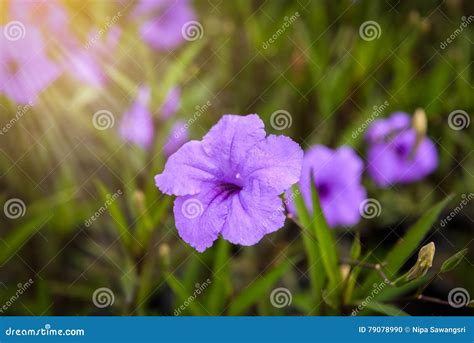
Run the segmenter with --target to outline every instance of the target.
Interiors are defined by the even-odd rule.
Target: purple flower
[[[363,162],[353,150],[349,146],[344,146],[334,150],[321,145],[316,145],[308,150],[304,155],[301,178],[299,185],[302,196],[309,211],[312,213],[311,176],[312,174],[314,181],[319,196],[322,209],[325,217],[330,227],[335,227],[339,225],[346,226],[351,226],[357,224],[360,220],[360,205],[366,198],[366,191],[361,182],[363,170]],[[296,215],[291,193],[289,190],[287,194],[289,211]]]
[[[118,44],[121,34],[121,29],[117,27],[112,27],[107,33],[105,39],[101,38],[98,30],[92,31],[89,35],[89,39],[85,47],[81,46],[77,42],[70,47],[67,58],[67,67],[76,78],[88,84],[101,89],[105,84],[107,80],[103,65],[112,63],[113,56]]]
[[[50,60],[46,53],[41,35],[34,27],[28,27],[24,38],[16,40],[11,40],[7,39],[7,35],[0,35],[0,91],[18,103],[34,103],[40,93],[60,75],[61,70],[54,62]],[[0,27],[0,31],[4,33],[4,27]]]
[[[156,184],[163,193],[177,196],[174,205],[174,211],[176,226],[182,239],[201,252],[210,247],[220,234],[225,239],[235,244],[246,245],[254,245],[266,235],[279,229],[284,225],[285,217],[280,195],[299,180],[303,153],[299,145],[286,136],[266,135],[263,122],[256,114],[246,116],[224,115],[218,123],[211,128],[201,141],[191,141],[185,144],[168,159],[163,172],[155,177]]]
[[[128,111],[124,115],[121,121],[119,131],[122,138],[139,146],[145,149],[149,148],[153,142],[154,134],[154,125],[152,116],[148,108],[150,93],[149,89],[146,87],[140,87],[137,98]]]
[[[10,13],[12,18],[23,22],[23,24],[32,24],[35,26],[47,29],[56,35],[62,35],[65,31],[67,27],[69,19],[65,8],[56,0],[36,0],[32,1],[10,1]]]
[[[181,92],[180,88],[176,86],[176,87],[171,88],[171,89],[168,93],[165,99],[161,109],[161,118],[163,119],[167,119],[174,115],[178,110],[180,106],[180,100]]]
[[[422,179],[436,169],[438,164],[438,156],[436,148],[432,140],[425,137],[417,144],[416,131],[411,125],[410,117],[407,113],[397,112],[387,119],[379,119],[373,122],[368,131],[366,137],[369,145],[368,156],[368,173],[378,186],[383,187],[387,187],[394,184],[413,182]]]
[[[132,13],[137,17],[146,17],[145,21],[140,30],[141,35],[144,40],[155,49],[160,50],[169,50],[175,48],[185,41],[182,32],[182,28],[186,23],[195,19],[195,15],[193,10],[187,0],[140,0]]]
[[[185,143],[189,140],[189,135],[188,128],[185,122],[180,120],[175,123],[171,129],[170,134],[164,146],[164,151],[165,155],[169,157],[173,154]]]

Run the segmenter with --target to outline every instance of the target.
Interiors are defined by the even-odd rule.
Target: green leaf
[[[320,255],[319,245],[316,240],[315,233],[312,229],[310,217],[300,190],[295,184],[292,189],[291,197],[295,205],[296,212],[302,229],[302,235],[306,253],[308,260],[308,271],[310,278],[312,294],[312,301],[314,304],[315,310],[311,313],[307,314],[318,315],[319,313],[319,304],[321,303],[322,293],[322,288],[323,288],[326,276]]]
[[[188,304],[187,308],[193,315],[200,316],[208,315],[208,312],[206,312],[200,303],[199,299],[193,297],[193,293],[188,293],[187,291],[177,278],[170,272],[166,271],[164,275],[165,276],[165,280],[168,285],[172,290],[177,297],[179,301],[178,308],[180,303],[182,305]]]
[[[448,202],[452,199],[452,194],[427,211],[413,226],[409,228],[405,235],[401,238],[387,255],[385,260],[386,264],[386,270],[389,278],[397,274],[399,270],[413,253],[424,237],[429,231],[441,212]],[[363,293],[370,289],[373,283],[377,281],[379,276],[374,270],[366,280],[361,288],[359,295],[363,295]]]
[[[458,252],[446,260],[445,260],[440,269],[440,273],[445,273],[450,271],[456,268],[466,255],[468,251],[468,249],[467,248]]]
[[[269,297],[271,289],[274,285],[289,268],[292,264],[292,261],[285,261],[277,267],[271,270],[264,275],[257,278],[256,281],[235,297],[229,308],[228,315],[234,316],[244,314],[249,308],[263,297]]]
[[[22,247],[29,239],[47,223],[52,216],[50,212],[45,214],[37,217],[33,220],[29,221],[24,224],[16,226],[14,230],[7,236],[3,238],[4,244],[3,243],[4,248],[0,250],[0,266],[4,263]]]
[[[330,281],[331,287],[335,290],[341,285],[341,276],[338,259],[337,248],[333,234],[333,232],[329,227],[323,213],[320,203],[319,197],[313,179],[311,179],[311,188],[313,209],[312,224],[317,240],[319,244],[320,252],[324,267]]]
[[[162,86],[160,94],[160,97],[157,98],[158,102],[157,104],[152,104],[151,108],[157,108],[163,101],[171,88],[175,85],[179,83],[184,76],[189,76],[191,72],[189,64],[195,61],[197,56],[201,50],[205,45],[205,39],[194,41],[186,46],[178,57],[174,59],[174,63],[167,67],[165,76],[161,81]],[[154,102],[154,99],[151,100]]]
[[[352,261],[355,261],[359,259],[361,253],[361,249],[360,234],[361,233],[357,232],[352,245],[350,255]]]
[[[352,297],[353,292],[355,286],[357,282],[357,279],[361,271],[361,268],[356,266],[356,267],[351,268],[351,271],[348,277],[345,285],[344,296],[344,303],[348,303]],[[352,244],[350,256],[352,261],[356,261],[359,259],[361,252],[360,234],[358,232]]]
[[[387,269],[394,276],[408,259],[424,237],[427,234],[438,217],[441,211],[452,198],[452,196],[449,196],[440,202],[425,213],[407,232],[402,239],[399,240],[395,246],[386,257]]]
[[[378,313],[384,314],[388,316],[408,316],[410,315],[399,308],[393,305],[383,303],[373,300],[368,302],[367,301],[366,308],[367,308]]]
[[[226,300],[230,286],[229,274],[230,270],[229,271],[230,262],[229,260],[230,244],[223,239],[221,237],[217,243],[216,254],[214,260],[212,281],[211,287],[208,293],[209,295],[207,299],[207,308],[211,315],[220,315],[224,309],[225,300]]]
[[[126,218],[121,209],[117,200],[107,202],[107,209],[110,215],[114,220],[116,225],[114,225],[118,232],[120,239],[123,243],[125,247],[129,247],[131,240],[131,234],[129,230]],[[101,195],[103,200],[106,201],[110,196],[113,192],[109,191],[107,187],[103,183],[98,181],[96,184]],[[117,191],[123,192],[119,190]]]

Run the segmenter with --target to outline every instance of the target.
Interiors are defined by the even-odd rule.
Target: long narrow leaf
[[[449,196],[428,210],[413,226],[412,226],[387,255],[385,260],[386,264],[386,270],[389,277],[394,276],[413,253],[425,236],[429,231],[442,210],[453,197]],[[376,272],[372,272],[366,280],[361,289],[365,291],[370,288],[373,283],[377,281],[378,276]]]
[[[320,253],[320,249],[316,239],[315,235],[312,231],[310,216],[305,204],[299,188],[295,185],[292,190],[292,195],[298,217],[301,223],[303,232],[302,233],[303,240],[308,260],[308,271],[310,278],[312,293],[312,298],[315,308],[313,313],[307,313],[315,315],[319,314],[319,306],[321,302],[322,294],[322,288],[323,288],[326,276]]]
[[[342,281],[339,266],[337,247],[333,233],[329,227],[323,213],[315,184],[313,179],[311,179],[311,188],[313,209],[312,222],[312,226],[319,244],[320,249],[320,253],[326,273],[330,281],[330,288],[329,293],[334,300],[333,302],[337,305],[339,298],[339,291]]]
[[[286,261],[277,267],[271,270],[263,276],[259,277],[256,281],[234,298],[228,312],[229,315],[242,315],[254,304],[263,297],[265,296],[269,297],[271,289],[280,278],[291,266],[291,261]]]

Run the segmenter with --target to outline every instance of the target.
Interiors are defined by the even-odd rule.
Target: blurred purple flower
[[[339,225],[350,226],[357,224],[360,220],[360,205],[366,198],[366,191],[361,182],[363,170],[363,162],[355,152],[350,147],[344,146],[334,150],[321,145],[317,145],[309,149],[304,155],[301,178],[299,185],[302,196],[309,211],[312,213],[311,174],[312,174],[320,200],[321,206],[325,217],[330,227],[335,227]],[[290,212],[296,215],[295,209],[292,200],[292,191],[287,191],[287,202]]]
[[[420,180],[431,173],[437,168],[438,162],[438,155],[435,145],[431,139],[424,137],[418,145],[416,143],[416,130],[412,128],[410,116],[406,113],[402,112],[396,112],[387,119],[379,119],[373,122],[368,131],[366,137],[369,144],[368,157],[368,173],[378,186],[383,187],[387,187],[394,184],[404,183],[408,183]]]
[[[88,43],[85,47],[77,43],[70,47],[67,58],[67,63],[68,69],[77,79],[95,87],[100,88],[104,86],[107,80],[107,77],[103,69],[103,65],[108,65],[112,64],[114,53],[116,50],[121,34],[121,29],[115,26],[108,31],[106,38],[102,40],[97,30],[92,31],[89,35]]]
[[[148,108],[150,93],[149,89],[144,86],[140,88],[136,99],[129,110],[125,113],[120,123],[119,132],[122,138],[139,146],[145,149],[149,148],[153,142],[154,134],[154,125],[152,116]]]
[[[264,236],[281,228],[285,220],[284,210],[280,195],[299,180],[303,153],[299,145],[286,136],[266,135],[263,122],[256,114],[246,116],[224,115],[200,141],[191,141],[185,144],[167,160],[163,173],[155,177],[156,184],[163,193],[176,195],[174,210],[176,226],[182,239],[201,252],[210,247],[219,235],[234,244],[253,245],[260,241]]]
[[[144,17],[145,21],[140,30],[143,40],[155,49],[160,50],[170,50],[180,45],[185,40],[182,33],[182,28],[186,23],[195,19],[194,11],[187,0],[140,0],[132,13],[136,17]]]
[[[13,20],[17,20],[23,22],[24,25],[30,26],[30,24],[46,30],[51,31],[50,33],[54,34],[54,39],[57,39],[57,35],[62,35],[66,32],[69,19],[66,11],[59,1],[55,0],[36,0],[32,1],[10,1],[10,14]]]
[[[56,79],[58,78],[62,71],[47,55],[41,35],[34,27],[29,26],[24,37],[16,40],[9,40],[7,35],[0,35],[0,91],[18,103],[34,103],[41,92]],[[4,33],[4,27],[0,27],[0,31]]]
[[[181,146],[189,140],[189,135],[188,128],[185,122],[180,120],[175,123],[171,129],[170,134],[164,146],[164,154],[168,157],[175,153]]]
[[[161,118],[163,119],[167,119],[174,115],[178,110],[180,106],[180,103],[181,91],[179,87],[173,87],[169,92],[166,97],[160,112],[161,112]]]

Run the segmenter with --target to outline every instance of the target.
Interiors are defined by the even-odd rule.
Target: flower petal
[[[155,176],[155,182],[157,186],[163,193],[171,195],[173,194],[178,196],[185,195],[192,195],[200,192],[203,184],[216,180],[219,172],[213,161],[205,152],[200,141],[190,141],[182,146],[180,149],[169,158],[162,173]]]
[[[223,238],[233,243],[247,246],[256,244],[267,234],[278,230],[284,225],[285,217],[283,210],[282,200],[272,192],[268,192],[268,190],[261,187],[256,180],[252,186],[244,189],[229,198],[229,211],[227,215],[227,219],[221,232]]]
[[[248,155],[243,165],[241,174],[244,179],[250,180],[257,179],[261,185],[274,189],[276,195],[280,194],[289,188],[300,179],[301,169],[303,157],[303,151],[297,143],[285,136],[279,136],[272,135],[255,145],[248,153]]]
[[[213,126],[209,132],[204,137],[202,141],[204,150],[210,156],[220,165],[222,170],[234,172],[238,166],[245,158],[250,148],[265,138],[264,123],[256,114],[246,116],[230,115],[224,115],[217,124]]]
[[[408,113],[402,112],[394,112],[389,118],[383,119],[378,119],[373,122],[368,129],[366,135],[366,139],[370,142],[383,142],[386,137],[392,134],[395,134],[399,132],[407,129],[410,127],[411,119]]]
[[[229,200],[224,192],[217,187],[208,187],[202,192],[195,195],[178,197],[175,201],[174,206],[174,212],[176,225],[179,234],[181,238],[200,252],[202,252],[212,245],[217,238],[225,222],[228,209]]]

